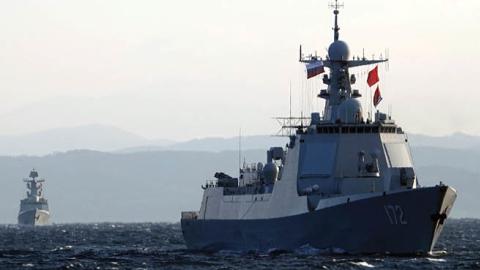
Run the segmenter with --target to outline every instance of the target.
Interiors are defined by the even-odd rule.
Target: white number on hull
[[[390,224],[395,225],[403,225],[407,224],[407,221],[405,217],[404,212],[401,206],[397,205],[384,205],[384,208],[387,216],[390,222]]]

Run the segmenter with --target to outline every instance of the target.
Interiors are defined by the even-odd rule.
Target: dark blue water
[[[11,225],[0,227],[0,269],[7,269],[250,269],[359,269],[378,268],[417,269],[480,269],[480,220],[449,220],[436,249],[440,251],[435,256],[425,257],[363,256],[353,256],[338,254],[326,254],[317,250],[305,248],[291,253],[272,252],[268,254],[221,252],[211,254],[187,251],[185,248],[179,224],[159,224],[153,223],[131,224],[80,224],[58,225],[34,228],[23,228]]]

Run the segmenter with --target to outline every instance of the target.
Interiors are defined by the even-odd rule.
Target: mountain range
[[[230,150],[239,150],[239,141],[243,150],[259,149],[265,149],[273,145],[283,145],[287,142],[287,138],[264,135],[245,136],[241,138],[235,137],[225,138],[219,137],[199,138],[186,141],[178,141],[167,139],[158,139],[152,140],[122,129],[110,126],[95,124],[82,126],[52,129],[28,134],[16,135],[6,135],[0,136],[0,155],[8,156],[29,155],[39,156],[46,155],[56,152],[64,152],[72,150],[89,150],[106,152],[127,153],[150,151],[180,150],[185,151],[211,151],[216,152]],[[480,150],[480,137],[468,135],[461,133],[454,133],[450,135],[438,137],[414,134],[409,134],[409,140],[412,146],[419,146],[454,149],[475,149]]]
[[[52,221],[57,223],[72,222],[105,222],[178,221],[181,210],[198,210],[202,194],[201,185],[213,177],[214,172],[223,171],[234,176],[238,171],[238,138],[211,138],[199,139],[183,142],[163,141],[153,141],[113,128],[106,128],[99,126],[91,126],[78,129],[48,131],[41,134],[55,136],[58,141],[51,139],[46,143],[36,141],[44,148],[36,148],[37,153],[30,152],[31,148],[25,146],[24,155],[3,154],[0,158],[0,182],[3,186],[0,190],[0,223],[15,223],[20,199],[25,196],[25,187],[21,179],[27,176],[32,167],[37,169],[41,177],[46,178],[45,195],[49,200],[52,213]],[[477,163],[480,159],[479,138],[462,134],[454,134],[450,136],[430,138],[422,135],[409,135],[418,178],[421,185],[435,185],[441,181],[455,187],[459,194],[452,216],[480,218],[478,207],[478,191],[480,191],[480,168]],[[242,139],[242,156],[247,162],[266,161],[265,149],[271,146],[285,145],[285,138],[265,136],[247,136]],[[81,133],[86,136],[82,129],[90,129],[89,138],[82,138]],[[34,138],[45,138],[38,135],[23,136],[34,142]],[[67,150],[77,148],[90,148],[95,150]],[[0,145],[4,145],[4,137],[0,137]],[[7,148],[2,148],[1,153],[8,153]],[[54,150],[47,154],[37,154],[50,150]],[[48,148],[54,143],[58,148]],[[108,136],[116,136],[108,141]],[[65,140],[59,139],[63,135]]]

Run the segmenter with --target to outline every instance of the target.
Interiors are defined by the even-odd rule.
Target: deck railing
[[[194,219],[198,219],[198,212],[194,211],[185,211],[187,212],[182,212],[181,215],[181,219],[191,220]]]

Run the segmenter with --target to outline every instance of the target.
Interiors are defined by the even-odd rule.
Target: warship
[[[359,90],[352,88],[356,81],[355,74],[350,74],[350,69],[362,66],[372,67],[388,61],[388,57],[383,59],[351,58],[347,43],[339,39],[338,19],[340,5],[336,0],[332,5],[334,15],[333,40],[328,49],[328,55],[323,58],[303,55],[300,48],[300,61],[307,66],[307,78],[329,71],[323,75],[323,83],[328,86],[319,92],[318,97],[325,100],[324,113],[313,112],[307,121],[292,122],[292,116],[284,127],[290,129],[289,140],[285,147],[273,147],[266,151],[266,163],[244,164],[236,178],[221,172],[215,174],[215,180],[208,181],[204,188],[200,211],[181,212],[181,224],[183,236],[188,249],[212,251],[224,250],[245,251],[295,250],[308,247],[329,252],[397,254],[428,254],[432,251],[452,208],[457,195],[455,190],[441,182],[434,186],[420,186],[415,172],[407,135],[401,127],[397,125],[390,115],[379,111],[364,116]],[[374,73],[369,74],[369,85],[378,81]],[[375,106],[382,99],[377,89],[374,98]]]
[[[27,185],[27,197],[21,200],[20,206],[20,210],[18,216],[18,225],[29,225],[33,226],[40,225],[45,225],[49,224],[49,220],[50,214],[48,205],[48,201],[43,196],[43,183],[46,181],[43,179],[38,179],[38,171],[32,170],[29,175],[29,177],[23,180]]]

